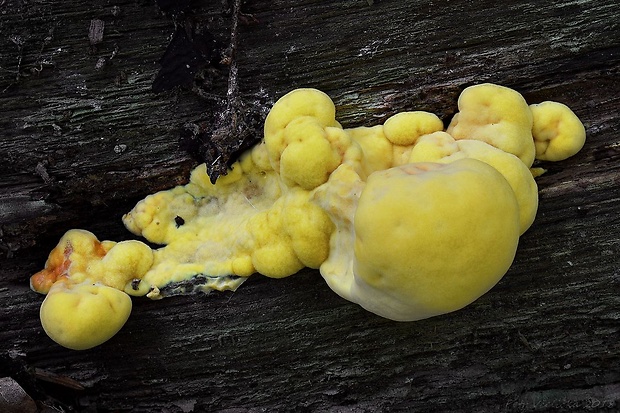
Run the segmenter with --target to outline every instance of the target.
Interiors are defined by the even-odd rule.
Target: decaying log
[[[177,140],[185,123],[208,127],[215,122],[226,99],[228,67],[224,61],[203,68],[190,85],[155,94],[152,89],[162,55],[179,24],[192,24],[210,32],[222,45],[229,41],[230,7],[220,1],[191,6],[184,14],[164,15],[154,2],[106,1],[18,2],[0,1],[0,229],[0,327],[0,377],[12,377],[43,408],[71,411],[199,412],[318,411],[345,412],[406,411],[427,412],[513,411],[617,411],[620,407],[620,121],[620,8],[610,1],[400,1],[396,0],[300,1],[248,1],[243,3],[236,57],[240,98],[251,108],[263,109],[284,93],[299,86],[317,87],[333,97],[343,126],[374,125],[401,110],[429,110],[447,121],[456,111],[456,97],[465,86],[490,81],[517,89],[532,103],[553,99],[567,104],[583,119],[589,139],[579,155],[560,163],[541,165],[549,171],[539,179],[540,207],[535,225],[523,236],[513,268],[493,290],[463,311],[414,323],[396,323],[371,314],[333,294],[316,271],[307,270],[281,281],[254,276],[236,292],[175,297],[156,302],[135,298],[132,317],[120,333],[104,345],[81,353],[61,348],[46,337],[39,324],[38,309],[43,298],[29,290],[28,276],[42,267],[47,254],[65,230],[76,227],[92,230],[102,239],[127,239],[119,217],[144,195],[185,182],[195,161],[180,148]]]

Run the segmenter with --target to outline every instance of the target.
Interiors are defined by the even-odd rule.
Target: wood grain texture
[[[235,293],[175,297],[156,302],[136,298],[130,321],[116,337],[98,348],[78,353],[53,345],[39,326],[38,309],[43,298],[29,291],[27,277],[42,266],[48,252],[64,231],[75,226],[92,230],[103,238],[127,238],[119,217],[145,194],[184,182],[193,163],[177,146],[178,130],[184,123],[216,116],[215,101],[226,93],[226,71],[221,68],[207,94],[197,95],[205,86],[155,95],[149,89],[174,26],[150,1],[34,1],[26,3],[6,1],[0,5],[0,246],[4,254],[0,258],[0,376],[13,376],[35,400],[77,411],[128,412],[257,412],[268,411],[371,412],[380,411],[459,412],[617,411],[620,407],[620,134],[620,6],[608,1],[433,1],[287,1],[247,1],[242,9],[257,21],[241,27],[239,42],[239,88],[246,101],[273,101],[287,91],[300,86],[318,87],[334,97],[338,118],[346,127],[377,124],[400,110],[431,110],[447,121],[456,110],[456,96],[467,85],[489,81],[515,88],[532,103],[553,99],[565,103],[579,115],[587,128],[588,140],[582,152],[567,161],[543,165],[549,172],[538,179],[541,203],[535,224],[522,238],[516,260],[506,277],[489,293],[462,311],[414,323],[395,323],[373,315],[333,294],[316,271],[304,271],[288,279],[270,280],[254,276]],[[219,1],[203,5],[196,13],[225,39],[228,20]],[[103,41],[92,48],[88,36],[92,19],[105,21]]]

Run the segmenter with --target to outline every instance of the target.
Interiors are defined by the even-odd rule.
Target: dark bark
[[[448,120],[456,110],[456,96],[467,85],[491,81],[520,90],[531,103],[552,99],[565,103],[581,117],[589,136],[583,152],[564,162],[542,165],[550,170],[538,179],[541,205],[535,224],[522,238],[514,266],[496,288],[463,311],[414,323],[395,323],[373,315],[331,293],[316,271],[306,271],[284,280],[268,280],[255,275],[235,293],[175,297],[156,302],[136,298],[130,321],[116,337],[98,348],[78,353],[53,345],[39,326],[38,308],[43,298],[28,289],[28,276],[41,268],[50,249],[67,228],[91,229],[103,239],[127,238],[119,217],[144,195],[184,182],[194,162],[177,145],[184,122],[212,125],[225,106],[228,77],[226,65],[209,69],[189,88],[154,95],[150,88],[175,25],[150,2],[95,1],[15,2],[0,2],[0,154],[0,237],[2,278],[0,282],[0,376],[12,376],[36,400],[82,411],[353,411],[613,411],[620,408],[620,227],[619,217],[620,8],[611,1],[560,2],[374,1],[249,1],[242,6],[248,22],[240,25],[237,54],[239,95],[249,107],[260,108],[293,88],[310,85],[331,94],[338,108],[338,118],[345,126],[374,125],[401,110],[426,109]],[[221,42],[229,42],[230,15],[219,1],[193,12]],[[91,44],[88,31],[94,18],[105,22],[102,40]]]

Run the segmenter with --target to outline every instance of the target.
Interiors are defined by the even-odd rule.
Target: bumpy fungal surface
[[[533,223],[538,205],[537,188],[531,168],[535,158],[558,161],[577,153],[586,140],[583,125],[569,108],[553,101],[529,106],[518,92],[498,85],[484,84],[465,88],[458,102],[460,110],[446,129],[436,115],[420,111],[397,113],[382,125],[345,129],[335,120],[335,107],[329,96],[315,89],[297,89],[279,99],[265,121],[264,140],[233,164],[229,173],[211,184],[203,164],[193,170],[188,184],[148,196],[122,218],[129,231],[163,247],[152,249],[140,241],[102,242],[86,231],[70,230],[51,253],[44,269],[30,278],[33,290],[48,294],[41,311],[42,324],[52,339],[69,348],[84,349],[102,343],[122,328],[132,306],[129,295],[157,298],[186,291],[234,290],[255,272],[275,279],[292,275],[304,267],[319,269],[329,286],[341,296],[381,316],[400,321],[417,320],[457,310],[479,298],[501,279],[514,259],[519,238]],[[102,325],[95,338],[89,340],[92,325]],[[80,318],[73,309],[84,304]]]
[[[342,215],[343,207],[333,215],[333,220],[340,225],[334,236],[334,248],[328,259],[321,267],[321,273],[332,289],[340,295],[379,315],[399,321],[412,321],[450,312],[465,306],[486,292],[497,283],[511,265],[516,251],[519,235],[519,206],[511,187],[499,172],[486,163],[472,159],[461,159],[449,164],[427,163],[410,163],[374,173],[369,177],[360,194],[357,206],[348,210],[348,216]],[[318,194],[326,204],[336,200],[328,194]],[[353,228],[347,226],[352,222]]]

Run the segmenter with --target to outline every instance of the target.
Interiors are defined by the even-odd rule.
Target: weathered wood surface
[[[520,90],[529,101],[556,100],[568,104],[586,124],[588,140],[583,151],[572,159],[548,166],[550,172],[539,178],[540,210],[534,226],[524,235],[513,267],[496,288],[463,311],[414,323],[396,323],[379,318],[333,295],[316,271],[306,271],[282,281],[254,277],[235,292],[172,298],[157,302],[137,298],[129,324],[107,344],[80,353],[58,347],[45,336],[37,320],[41,297],[28,290],[28,276],[42,266],[47,253],[66,229],[80,226],[112,240],[127,237],[119,218],[143,195],[184,181],[193,162],[177,146],[178,129],[185,121],[210,120],[216,110],[213,99],[186,89],[155,95],[150,88],[174,26],[151,2],[113,1],[0,1],[0,247],[3,253],[0,259],[0,376],[12,376],[37,400],[55,407],[80,411],[195,412],[322,411],[342,412],[401,411],[617,411],[620,407],[620,188],[619,184],[620,138],[620,6],[611,1],[374,1],[247,1],[242,8],[257,21],[239,28],[239,88],[247,101],[273,100],[296,86],[316,86],[333,96],[344,126],[374,125],[399,110],[426,109],[447,119],[456,111],[456,96],[464,86],[489,80]],[[218,1],[200,8],[196,14],[225,40],[230,19]],[[87,33],[92,19],[105,21],[104,40],[92,48]],[[226,70],[218,68],[210,93],[223,99],[226,89]]]

